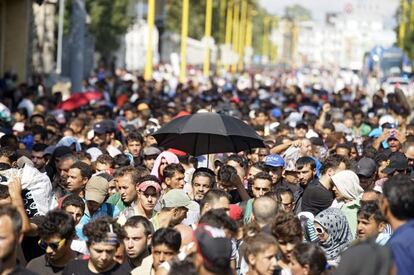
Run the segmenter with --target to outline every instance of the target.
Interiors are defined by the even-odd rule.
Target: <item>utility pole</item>
[[[187,67],[186,60],[187,40],[188,32],[188,28],[189,8],[189,0],[183,0],[182,13],[182,22],[181,37],[181,41],[180,62],[180,77],[179,79],[181,83],[184,83],[186,75],[186,65]]]
[[[145,81],[146,80],[150,80],[152,78],[153,68],[153,33],[155,17],[155,0],[148,0],[148,8],[147,23],[148,31],[146,57],[144,76]]]
[[[72,87],[72,92],[82,92],[83,71],[84,63],[83,65],[84,49],[85,25],[86,19],[85,0],[72,0],[72,15],[71,22],[72,26],[71,35],[72,40],[71,47],[71,62],[70,67]]]
[[[59,14],[58,33],[57,51],[56,66],[56,74],[61,74],[62,70],[62,52],[63,42],[62,44],[63,38],[63,32],[64,18],[65,4],[65,0],[60,0],[59,3]]]
[[[210,72],[210,43],[211,37],[212,17],[212,0],[206,0],[206,8],[205,29],[205,52],[203,68],[203,73],[205,77],[208,77]]]

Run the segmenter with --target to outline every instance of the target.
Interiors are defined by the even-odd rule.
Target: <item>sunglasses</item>
[[[58,242],[54,243],[48,243],[42,240],[39,240],[38,245],[44,250],[45,250],[49,247],[53,250],[57,250],[59,248],[64,244],[66,240],[64,239],[63,239]]]
[[[323,228],[319,227],[315,227],[315,232],[316,230],[317,234],[321,234],[325,233],[325,230]]]

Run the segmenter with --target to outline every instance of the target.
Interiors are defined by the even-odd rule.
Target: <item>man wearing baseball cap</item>
[[[388,164],[383,170],[383,172],[387,174],[389,178],[397,174],[404,174],[406,173],[406,169],[408,169],[408,161],[404,154],[400,152],[395,152],[389,155]]]
[[[161,201],[161,211],[154,216],[151,220],[153,224],[155,230],[160,228],[171,227],[180,224],[186,217],[188,211],[198,211],[198,205],[193,201],[190,198],[182,189],[173,189],[165,193]]]
[[[122,211],[118,219],[118,223],[122,225],[126,222],[127,219],[133,216],[137,215],[146,217],[147,219],[151,219],[155,214],[154,209],[160,197],[161,191],[161,187],[158,178],[152,175],[148,175],[140,178],[139,182],[136,184],[137,198],[129,207]]]
[[[265,164],[269,171],[269,173],[272,177],[272,180],[274,185],[278,183],[281,179],[282,172],[285,165],[285,161],[284,160],[280,155],[276,154],[272,154],[267,156],[266,156],[264,160]]]

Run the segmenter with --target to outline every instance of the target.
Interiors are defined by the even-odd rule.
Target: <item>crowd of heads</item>
[[[0,89],[20,91],[14,98],[8,91],[2,95],[0,118],[0,271],[13,269],[16,265],[17,250],[23,250],[18,262],[29,270],[41,274],[46,267],[65,274],[81,274],[87,270],[92,273],[123,274],[229,274],[327,274],[345,271],[355,257],[369,257],[369,252],[378,251],[376,265],[389,272],[394,268],[400,273],[414,265],[409,252],[397,259],[393,253],[399,249],[402,227],[412,234],[411,222],[414,217],[414,125],[406,98],[399,91],[385,95],[381,89],[370,97],[360,89],[345,88],[337,91],[287,85],[290,75],[283,73],[262,84],[253,76],[241,75],[240,79],[251,82],[250,87],[213,77],[207,85],[193,81],[175,86],[170,81],[145,81],[123,71],[117,71],[114,75],[94,76],[87,82],[88,87],[101,93],[102,99],[69,111],[62,110],[65,94],[40,92],[42,85],[10,87],[2,85]],[[244,151],[195,156],[179,150],[162,146],[152,134],[175,118],[191,115],[198,112],[216,112],[237,117],[250,125],[263,140],[265,146]],[[52,199],[47,204],[48,211],[37,215],[28,215],[27,191],[34,196],[45,191]],[[367,266],[356,260],[355,265]]]

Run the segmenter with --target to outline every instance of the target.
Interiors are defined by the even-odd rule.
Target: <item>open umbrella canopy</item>
[[[226,115],[214,113],[199,113],[191,115],[183,116],[175,119],[170,122],[153,134],[159,145],[160,146],[172,148],[181,150],[195,156],[206,154],[230,152],[237,152],[265,146],[261,137],[257,135],[254,129],[239,119]]]
[[[90,101],[94,100],[98,100],[102,98],[102,94],[100,92],[94,91],[87,91],[89,92],[85,92],[75,93],[70,97],[66,100],[60,103],[56,108],[61,109],[65,111],[72,111],[81,107],[85,105],[89,104]]]

